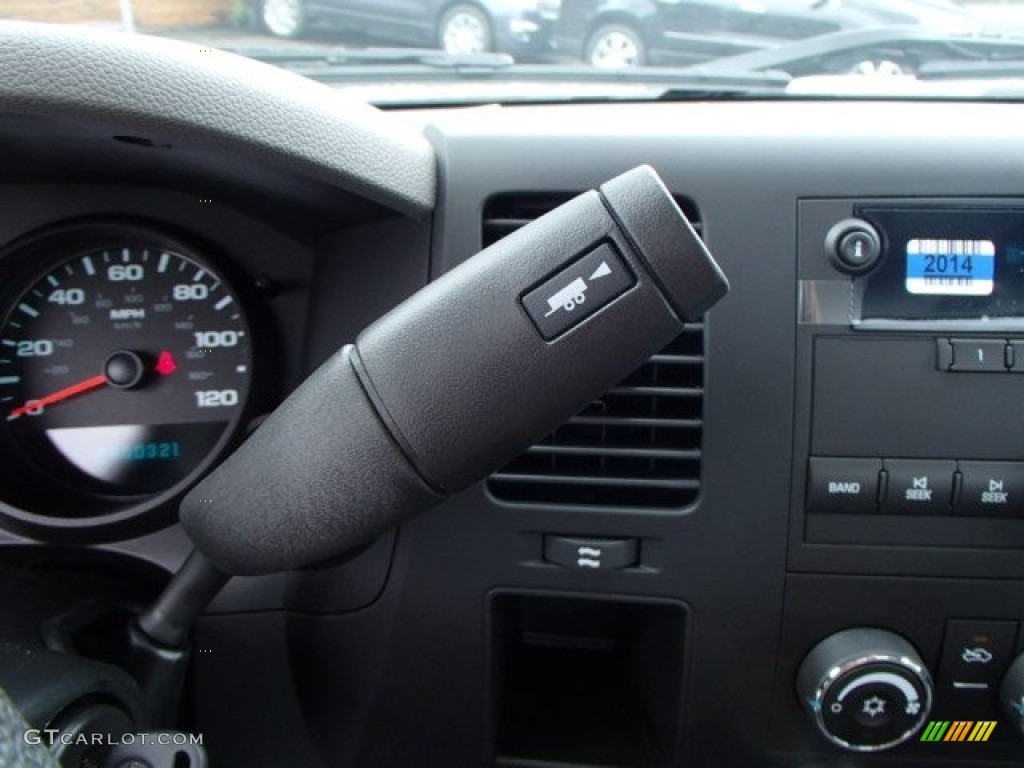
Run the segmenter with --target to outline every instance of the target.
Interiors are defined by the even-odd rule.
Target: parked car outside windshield
[[[424,46],[435,46],[449,53],[458,54],[498,51],[519,55],[544,53],[550,45],[550,23],[556,14],[542,12],[541,5],[534,0],[476,0],[472,2],[445,0],[258,0],[254,7],[258,19],[270,34],[286,38],[295,38],[324,26],[360,31],[381,39]]]
[[[61,0],[42,4],[33,0],[11,0],[0,5],[0,18],[96,26],[173,38],[205,48],[220,48],[282,66],[382,105],[557,101],[587,99],[701,98],[721,92],[733,97],[801,95],[984,98],[998,80],[1000,99],[1024,93],[1024,83],[1014,62],[1024,62],[1024,0]]]
[[[840,31],[895,25],[912,25],[949,33],[967,35],[981,32],[985,24],[963,7],[938,0],[678,0],[561,0],[558,10],[553,45],[560,51],[596,67],[623,68],[655,63],[688,64],[720,58]]]

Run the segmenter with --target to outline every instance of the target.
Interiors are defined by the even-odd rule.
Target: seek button
[[[995,517],[1009,517],[1024,516],[1024,465],[1011,462],[977,462],[963,461],[959,463],[962,478],[962,492],[954,510],[956,514]]]
[[[933,515],[949,515],[952,500],[953,482],[957,466],[955,462],[927,460],[886,460],[884,463],[888,478],[886,498],[883,503],[883,512],[889,514],[912,515],[916,514]]]

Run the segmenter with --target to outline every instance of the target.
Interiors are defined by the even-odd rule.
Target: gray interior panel
[[[434,155],[420,135],[376,110],[302,77],[239,57],[157,39],[134,40],[119,33],[6,21],[0,28],[0,109],[4,114],[45,115],[105,126],[116,134],[137,135],[158,143],[197,145],[233,156],[238,162],[262,164],[303,174],[359,193],[377,202],[419,217],[432,209],[435,195]]]

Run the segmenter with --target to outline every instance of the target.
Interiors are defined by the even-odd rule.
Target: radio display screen
[[[856,207],[855,214],[874,225],[882,236],[882,257],[877,267],[864,277],[855,278],[851,320],[854,325],[884,325],[912,322],[988,328],[1024,326],[1024,207],[994,206],[863,206]]]

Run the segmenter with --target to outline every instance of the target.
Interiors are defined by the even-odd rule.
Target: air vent
[[[679,336],[626,379],[535,446],[491,476],[487,484],[494,497],[509,502],[566,505],[611,506],[645,508],[678,508],[692,503],[699,495],[703,404],[704,323],[687,324]],[[491,199],[484,210],[483,241],[487,246],[571,198],[575,193],[505,195]],[[686,198],[676,200],[697,232],[701,233],[696,206]]]
[[[576,192],[553,193],[520,195],[516,194],[502,195],[490,199],[485,207],[482,232],[482,239],[484,248],[576,196]],[[695,204],[687,198],[676,196],[675,200],[692,226],[698,234],[702,233],[700,218]]]

